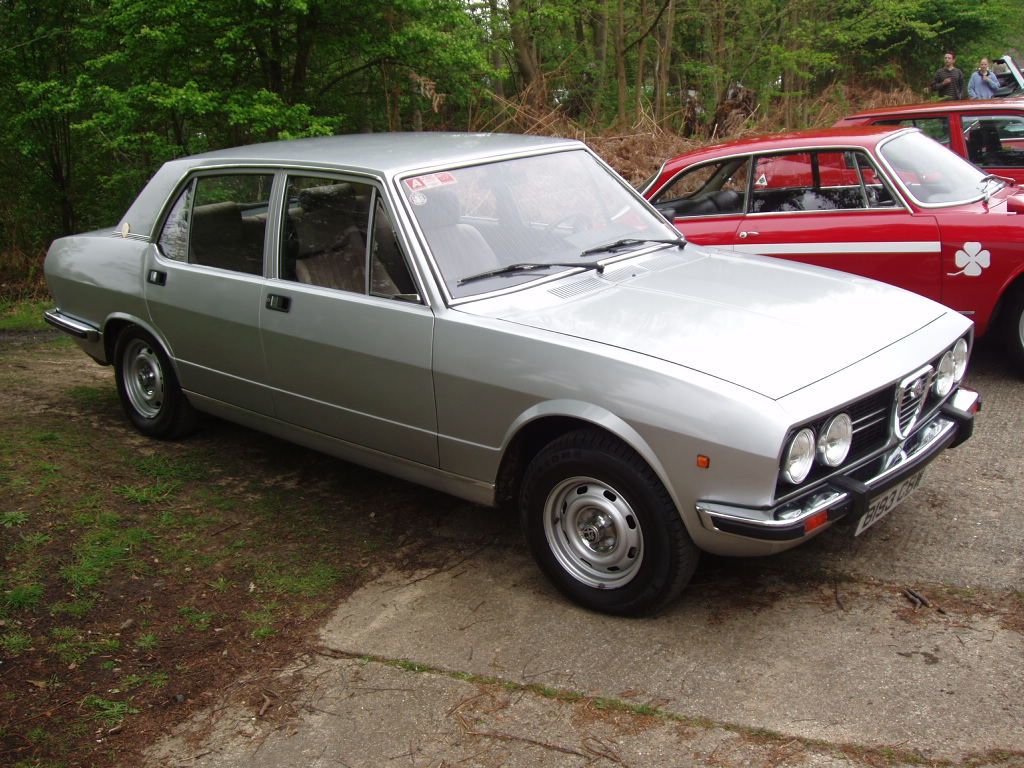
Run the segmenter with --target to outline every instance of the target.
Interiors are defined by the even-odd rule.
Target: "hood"
[[[930,300],[882,283],[837,272],[764,257],[737,255],[688,244],[683,252],[665,252],[608,266],[603,274],[584,273],[503,297],[459,307],[514,323],[633,351],[717,377],[776,400],[848,367],[924,327],[950,310]]]

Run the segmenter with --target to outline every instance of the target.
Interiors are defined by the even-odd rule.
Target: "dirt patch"
[[[134,433],[120,411],[110,369],[96,365],[71,344],[43,334],[5,334],[0,341],[0,492],[0,764],[129,765],[158,734],[224,694],[266,718],[283,711],[290,694],[280,689],[280,671],[307,648],[328,611],[349,593],[385,568],[443,567],[433,534],[451,499],[216,420],[206,421],[200,434],[177,443],[151,441]],[[424,496],[437,496],[432,512],[424,513]]]

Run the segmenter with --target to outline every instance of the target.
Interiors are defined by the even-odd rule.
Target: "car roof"
[[[685,160],[683,164],[688,165],[701,161],[734,154],[754,152],[825,148],[834,146],[871,148],[887,137],[903,131],[916,130],[898,126],[871,126],[855,125],[835,128],[814,129],[742,138],[695,150],[670,160],[665,166],[670,166]]]
[[[900,116],[942,114],[953,111],[962,112],[973,112],[978,111],[989,112],[995,109],[1024,109],[1024,97],[1009,97],[993,99],[949,101],[933,101],[915,104],[883,107],[860,111],[847,116],[836,124],[842,125],[845,120],[883,116]]]
[[[338,167],[387,175],[417,168],[476,161],[523,152],[580,145],[576,141],[548,137],[493,133],[409,132],[341,135],[262,143],[218,150],[181,159],[191,167],[227,164],[272,164]]]
[[[241,166],[292,167],[371,174],[387,177],[418,169],[484,162],[523,153],[585,148],[579,141],[549,137],[492,133],[410,132],[341,135],[262,143],[218,150],[168,161],[151,178],[119,222],[119,228],[127,224],[132,232],[150,233],[165,202],[184,176],[195,169]]]

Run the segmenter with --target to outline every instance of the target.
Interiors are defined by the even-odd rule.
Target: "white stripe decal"
[[[736,252],[768,255],[833,253],[838,254],[869,253],[941,253],[941,243],[937,241],[904,241],[902,242],[861,242],[768,244],[746,243],[732,246]]]

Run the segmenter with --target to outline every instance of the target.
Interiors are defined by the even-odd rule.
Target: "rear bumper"
[[[980,409],[980,394],[962,387],[938,412],[903,443],[893,447],[848,475],[833,477],[799,497],[777,506],[766,508],[747,508],[712,502],[697,502],[696,509],[702,524],[708,529],[764,542],[772,542],[785,548],[799,544],[842,518],[858,519],[866,513],[871,500],[921,471],[944,450],[961,444],[972,435],[974,414]]]
[[[64,314],[57,307],[44,312],[44,320],[52,326],[76,338],[92,342],[99,341],[101,334],[99,329],[94,326]]]

